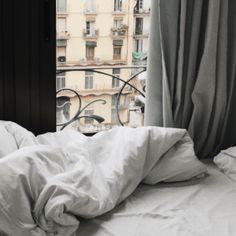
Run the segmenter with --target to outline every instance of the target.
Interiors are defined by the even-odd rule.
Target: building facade
[[[98,0],[57,0],[57,70],[71,70],[57,75],[57,89],[65,88],[70,88],[78,92],[81,97],[81,108],[86,107],[80,115],[81,119],[73,124],[74,126],[90,130],[107,128],[119,124],[116,108],[119,108],[119,117],[122,122],[132,126],[130,111],[130,105],[134,100],[135,93],[130,86],[125,86],[118,102],[117,99],[120,90],[124,83],[117,78],[124,80],[128,80],[133,74],[137,72],[138,68],[130,68],[139,65],[145,65],[147,56],[148,35],[148,31],[150,11],[150,0],[103,0],[102,3]],[[70,98],[67,105],[67,112],[62,109],[58,109],[58,123],[65,121],[72,117],[76,113],[79,102],[74,93],[63,92],[62,96],[67,94]],[[93,115],[103,116],[104,120],[100,126],[94,119],[88,118]],[[138,84],[135,80],[131,83]]]

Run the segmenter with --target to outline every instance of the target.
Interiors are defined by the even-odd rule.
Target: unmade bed
[[[19,236],[136,236],[224,236],[235,236],[236,227],[236,149],[222,151],[214,160],[217,166],[211,161],[204,163],[200,162],[194,153],[192,141],[186,130],[156,127],[130,128],[116,128],[106,132],[99,133],[92,137],[87,137],[77,132],[67,131],[44,134],[36,137],[30,132],[12,122],[0,121],[0,236]]]
[[[184,236],[232,236],[236,235],[236,183],[223,174],[216,165],[210,160],[206,162],[209,171],[209,175],[201,181],[170,184],[161,184],[153,186],[141,184],[132,195],[110,212],[94,219],[82,221],[77,236],[88,236]]]

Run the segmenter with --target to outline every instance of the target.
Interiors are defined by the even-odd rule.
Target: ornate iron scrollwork
[[[100,123],[104,121],[104,118],[100,116],[94,114],[86,115],[82,115],[82,112],[93,103],[101,102],[102,104],[106,104],[106,100],[102,99],[95,99],[88,103],[86,106],[82,107],[82,101],[81,97],[79,93],[73,89],[69,88],[61,88],[63,89],[59,89],[56,93],[57,101],[57,110],[62,110],[64,114],[65,117],[67,117],[67,121],[65,122],[57,123],[57,126],[62,130],[69,125],[74,122],[82,118],[90,118],[95,120]],[[62,73],[70,72],[83,71],[87,71],[96,73],[113,78],[122,82],[123,84],[119,90],[117,94],[118,94],[117,99],[115,105],[117,117],[120,124],[120,125],[124,126],[124,124],[121,120],[119,112],[119,105],[121,96],[123,92],[127,85],[128,86],[135,91],[142,97],[145,98],[145,90],[143,89],[141,90],[135,87],[131,82],[134,79],[139,75],[145,71],[146,71],[146,66],[142,66],[137,67],[115,67],[117,68],[128,69],[132,69],[137,68],[141,70],[135,73],[127,80],[121,78],[112,74],[106,73],[107,72],[97,70],[92,68],[93,69],[68,69],[58,70],[56,74],[59,75]],[[65,92],[67,91],[72,92],[78,99],[78,108],[74,115],[73,115],[70,119],[68,113],[67,115],[68,109],[69,106],[70,108],[70,98],[61,92]],[[110,69],[112,68],[99,68],[100,70]],[[61,95],[59,94],[62,93]]]

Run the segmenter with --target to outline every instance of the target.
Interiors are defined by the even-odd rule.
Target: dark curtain
[[[0,96],[0,119],[14,121],[37,134],[49,131],[54,131],[56,122],[55,99],[55,89],[56,91],[55,78],[56,59],[55,50],[55,1],[45,0],[4,0],[0,2]]]
[[[147,95],[145,121],[145,125],[153,125],[182,128],[187,128],[194,141],[196,153],[200,158],[204,158],[213,156],[220,150],[236,144],[236,110],[235,106],[236,100],[236,76],[235,72],[236,66],[236,1],[232,0],[153,0],[152,4],[150,38],[150,43],[148,63]]]

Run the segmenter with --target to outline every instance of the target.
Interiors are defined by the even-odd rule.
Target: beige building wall
[[[62,15],[66,18],[66,28],[70,35],[69,41],[67,39],[66,56],[66,60],[67,64],[75,64],[80,66],[80,59],[86,59],[85,41],[97,41],[97,47],[95,47],[95,58],[100,58],[104,64],[114,64],[113,59],[113,49],[112,40],[123,40],[123,43],[121,60],[116,61],[121,62],[127,65],[132,63],[130,56],[132,52],[132,47],[130,47],[133,43],[133,10],[131,6],[135,5],[134,4],[134,0],[123,0],[122,8],[122,12],[113,12],[114,5],[112,0],[94,0],[94,6],[95,11],[91,13],[86,12],[86,0],[67,0],[67,14]],[[124,24],[129,26],[128,31],[124,36],[116,37],[112,37],[111,34],[112,34],[111,29],[114,25],[114,19],[122,19]],[[94,21],[94,29],[98,31],[98,37],[84,37],[83,33],[86,28],[86,21]],[[58,18],[62,16],[58,13]]]
[[[114,12],[114,0],[67,0],[67,8],[65,13],[58,12],[56,20],[64,18],[66,23],[64,27],[62,22],[60,28],[65,28],[66,47],[57,47],[57,57],[65,55],[65,61],[58,62],[57,67],[63,69],[76,69],[107,68],[103,70],[101,69],[98,70],[107,73],[112,74],[112,67],[129,67],[133,65],[133,60],[132,53],[134,49],[135,38],[134,34],[135,30],[135,17],[134,12],[135,0],[122,0],[122,11]],[[82,96],[82,107],[95,99],[105,99],[107,104],[95,103],[87,108],[93,110],[94,114],[102,116],[105,120],[103,123],[108,124],[112,123],[112,110],[115,108],[112,105],[112,96],[118,92],[120,88],[112,88],[112,78],[98,73],[93,73],[93,87],[89,89],[85,88],[85,71],[66,72],[65,87],[71,88],[77,91]],[[126,96],[122,96],[120,103],[122,108],[120,114],[121,120],[125,122],[129,121],[128,101],[134,99],[129,95],[131,91],[125,90]],[[113,32],[115,20],[122,20],[122,24],[127,28],[125,34],[116,36]],[[86,42],[95,43],[94,52],[94,59],[89,61],[86,57]],[[114,59],[113,52],[113,42],[123,42],[120,59]],[[93,28],[96,35],[85,35],[87,21],[93,22]],[[131,69],[121,69],[120,78],[127,80],[131,75]],[[75,98],[71,98],[71,117],[75,112],[77,107]],[[95,2],[91,11],[88,11],[91,2]],[[147,39],[142,46],[147,47]],[[120,81],[120,87],[124,84]],[[57,32],[61,29],[57,27]],[[149,33],[145,28],[145,32]],[[83,124],[82,118],[81,123]]]

